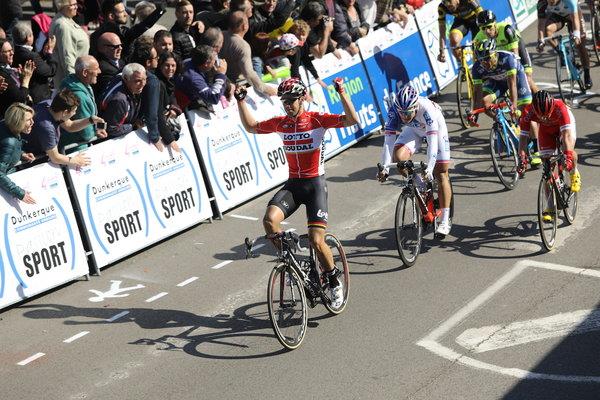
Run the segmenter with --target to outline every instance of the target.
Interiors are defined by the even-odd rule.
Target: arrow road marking
[[[514,322],[506,326],[495,325],[479,328],[468,329],[455,339],[458,344],[471,351],[477,353],[500,349],[556,337],[560,337],[575,334],[581,334],[593,331],[600,330],[600,310],[579,310],[574,312],[562,313],[543,318]]]

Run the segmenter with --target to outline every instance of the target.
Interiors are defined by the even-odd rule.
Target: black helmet
[[[552,112],[554,108],[554,97],[544,90],[540,90],[533,94],[532,102],[532,106],[535,113],[536,114],[541,117],[545,117],[549,116]]]
[[[480,27],[488,25],[496,22],[496,17],[492,10],[482,10],[477,16],[477,25]]]
[[[496,52],[496,41],[493,39],[488,39],[490,40],[485,40],[477,45],[475,49],[475,54],[477,59],[484,59],[490,56],[491,54]]]

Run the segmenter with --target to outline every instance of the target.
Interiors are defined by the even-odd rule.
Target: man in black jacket
[[[191,50],[195,47],[201,33],[203,33],[205,28],[203,23],[199,21],[194,21],[194,9],[192,4],[187,0],[181,0],[176,5],[175,13],[176,17],[176,21],[170,31],[173,35],[174,51],[183,60],[190,58]]]
[[[50,98],[52,93],[52,79],[56,73],[57,63],[53,56],[54,45],[56,41],[54,37],[49,38],[48,43],[44,48],[40,55],[33,50],[33,33],[28,23],[20,22],[13,29],[12,33],[15,46],[14,50],[13,67],[17,67],[20,65],[25,65],[26,61],[33,60],[35,67],[29,86],[29,94],[32,98],[34,105]]]
[[[3,28],[9,40],[12,41],[12,29],[23,16],[21,0],[0,0],[0,27]]]
[[[165,12],[164,8],[157,4],[157,9],[145,19],[139,23],[134,25],[130,28],[126,26],[128,19],[128,15],[122,0],[104,0],[101,7],[101,12],[104,17],[104,21],[97,30],[90,35],[90,54],[97,57],[98,53],[98,40],[103,33],[110,32],[117,34],[121,39],[123,46],[123,57],[127,57],[135,40],[156,23]]]
[[[112,80],[115,76],[121,72],[125,65],[125,63],[121,58],[123,49],[121,40],[118,35],[111,32],[105,32],[98,39],[98,60],[101,72],[98,78],[97,82],[94,86],[94,91],[96,98],[100,97],[106,87]]]
[[[108,136],[112,138],[123,136],[137,129],[141,128],[143,124],[140,120],[140,96],[146,83],[146,69],[141,65],[137,63],[130,63],[125,66],[121,75],[117,75],[108,86],[103,94],[100,104],[100,115],[106,122]]]

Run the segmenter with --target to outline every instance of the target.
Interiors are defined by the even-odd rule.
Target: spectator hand
[[[164,146],[161,140],[160,139],[155,143],[153,143],[153,144],[158,151],[162,152],[164,150]]]
[[[83,167],[91,164],[91,159],[83,153],[80,153],[70,159],[70,164],[77,166],[75,167]]]
[[[265,89],[264,94],[270,96],[277,96],[277,87],[267,84]]]
[[[241,85],[236,85],[234,92],[234,96],[235,98],[238,102],[242,101],[246,98],[247,94],[247,90],[245,86]]]
[[[105,123],[105,120],[102,118],[98,116],[92,116],[92,120],[94,121],[94,124],[101,123]]]
[[[200,21],[195,21],[191,24],[191,28],[196,28],[199,33],[203,33],[205,30],[205,25]]]
[[[359,53],[359,49],[357,45],[356,45],[353,41],[345,50],[351,55],[353,56]]]
[[[169,147],[171,147],[171,149],[179,153],[181,152],[181,150],[176,141],[174,141],[169,144]]]
[[[440,49],[440,51],[438,55],[437,60],[442,63],[445,63],[446,61],[446,59],[445,50]]]
[[[4,92],[7,89],[8,85],[7,80],[6,82],[5,78],[0,76],[0,93]]]
[[[341,59],[342,57],[342,55],[340,51],[338,50],[340,49],[335,49],[332,53],[337,59]]]
[[[31,196],[29,192],[26,192],[24,196],[24,197],[20,200],[27,204],[35,204],[36,202],[32,196]]]
[[[101,139],[103,139],[107,137],[108,135],[106,131],[107,130],[101,129],[103,130],[97,130],[96,132],[96,136]]]
[[[54,35],[50,35],[50,36],[44,45],[43,50],[44,53],[48,54],[52,54],[56,45],[56,38]]]
[[[31,77],[36,68],[35,64],[33,60],[27,60],[24,67],[22,65],[18,65],[21,71],[21,75],[22,79],[28,78],[32,78]]]
[[[328,33],[330,33],[333,31],[334,27],[333,21],[334,19],[330,17],[326,16],[323,17],[324,25],[324,31]]]
[[[368,29],[364,28],[365,27],[360,27],[359,30],[359,35],[362,37],[366,36],[368,32]]]
[[[217,72],[222,74],[226,74],[227,68],[227,63],[225,59],[219,59],[219,64],[218,68],[215,64],[215,69]]]
[[[145,124],[141,119],[140,121],[139,119],[135,121],[132,126],[133,126],[134,131],[135,130],[143,128],[145,125]]]
[[[35,157],[33,153],[22,153],[21,158],[21,159],[23,162],[27,162],[29,163],[34,161],[35,159]]]

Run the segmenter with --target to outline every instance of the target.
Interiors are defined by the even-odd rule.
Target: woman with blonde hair
[[[34,112],[32,108],[22,103],[13,103],[6,111],[4,120],[0,120],[0,188],[11,195],[28,204],[35,204],[35,200],[31,197],[30,193],[16,185],[8,176],[9,173],[14,172],[14,166],[20,161],[30,162],[34,160],[33,154],[29,153],[23,153],[22,148],[23,140],[21,135],[30,133],[33,126],[33,120]]]
[[[54,88],[60,87],[61,81],[71,73],[75,73],[75,64],[76,60],[79,56],[88,55],[90,46],[88,35],[73,19],[77,14],[77,0],[53,0],[58,11],[55,16],[50,27],[49,35],[54,35],[56,39],[55,56],[58,62],[58,66],[57,71],[54,77]]]

